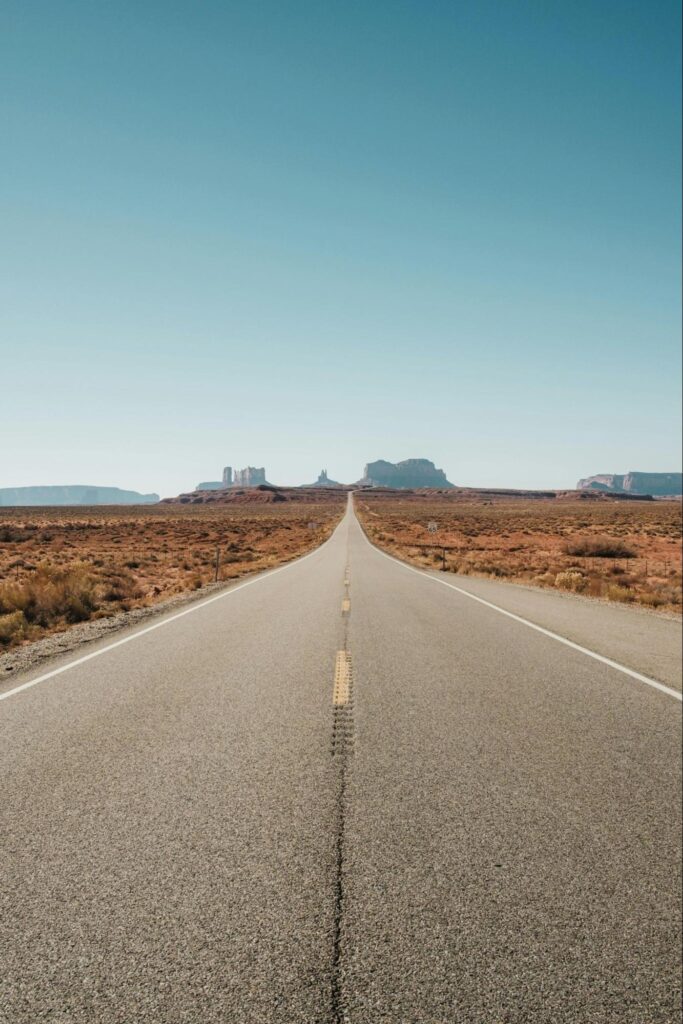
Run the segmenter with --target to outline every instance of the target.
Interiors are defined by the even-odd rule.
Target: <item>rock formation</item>
[[[598,474],[578,481],[577,486],[578,490],[588,489],[606,491],[622,491],[623,487],[624,475],[610,474]]]
[[[377,461],[366,465],[363,477],[359,482],[359,486],[380,486],[399,489],[412,488],[450,488],[455,486],[448,481],[443,470],[437,469],[432,461],[425,459],[409,459],[395,464],[382,460]]]
[[[249,466],[240,470],[234,470],[229,466],[225,466],[221,481],[205,481],[198,484],[195,490],[199,491],[227,489],[231,487],[254,487],[262,485],[268,485],[263,467],[258,468]]]
[[[344,487],[345,485],[329,478],[326,469],[322,469],[316,482],[309,484],[301,485],[304,487],[310,488],[311,487],[322,487],[335,488]]]
[[[114,487],[104,487],[84,485],[58,485],[11,488],[0,488],[0,506],[54,506],[136,504],[157,503],[160,495],[154,493],[144,494],[134,491],[124,490]]]
[[[600,474],[579,480],[577,486],[577,490],[597,490],[607,492],[621,492],[642,495],[650,494],[654,496],[675,496],[683,494],[683,473],[650,473],[633,471],[623,475],[615,474]]]
[[[262,467],[258,468],[249,466],[241,470],[235,470],[233,477],[233,486],[248,487],[254,487],[267,484],[265,472],[265,468]]]

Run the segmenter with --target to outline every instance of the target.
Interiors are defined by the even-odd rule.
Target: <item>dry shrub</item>
[[[98,606],[95,580],[86,566],[80,563],[76,563],[64,569],[50,564],[39,565],[31,578],[21,582],[4,584],[0,589],[0,613],[9,614],[20,612],[28,624],[47,627],[61,620],[71,623],[86,621]]]
[[[556,574],[555,579],[555,587],[573,592],[581,592],[586,588],[587,581],[581,572],[574,571],[564,571]]]
[[[109,571],[106,575],[106,585],[102,595],[102,599],[107,602],[121,602],[139,598],[144,594],[142,589],[133,575],[125,569],[122,568],[117,571]]]
[[[601,536],[576,537],[565,543],[564,550],[567,555],[600,558],[629,558],[636,557],[636,553],[621,541],[613,537]]]
[[[0,644],[4,647],[37,639],[47,633],[62,630],[72,623],[100,617],[169,598],[176,593],[198,589],[214,580],[215,545],[220,547],[220,580],[232,579],[248,571],[267,567],[307,551],[327,537],[342,514],[345,494],[314,501],[286,501],[275,505],[249,502],[235,507],[178,505],[87,509],[0,509]],[[307,525],[314,520],[315,531]]]
[[[23,639],[26,625],[26,621],[23,612],[20,610],[8,614],[0,615],[0,644],[9,644]]]
[[[602,579],[598,577],[591,577],[588,581],[587,586],[584,592],[587,596],[601,598],[606,596],[607,586],[606,582]]]

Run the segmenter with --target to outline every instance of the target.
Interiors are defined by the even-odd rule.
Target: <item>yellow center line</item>
[[[335,707],[342,707],[348,705],[350,694],[350,655],[345,651],[338,651],[336,657],[335,671],[333,693],[333,703]]]
[[[350,611],[350,598],[344,598],[342,602],[342,608],[341,606],[342,613],[346,613]]]

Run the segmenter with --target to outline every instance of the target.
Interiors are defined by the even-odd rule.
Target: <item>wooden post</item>
[[[447,548],[443,547],[442,554],[442,571],[446,571],[446,549]]]
[[[220,555],[220,548],[217,544],[216,550],[215,567],[215,582],[218,582],[219,577]]]

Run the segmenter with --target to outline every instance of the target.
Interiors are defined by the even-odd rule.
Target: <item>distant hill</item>
[[[116,487],[102,487],[86,485],[58,485],[11,488],[0,488],[0,506],[52,506],[136,504],[157,503],[160,496],[154,493],[144,494],[135,491],[123,490]]]
[[[675,496],[683,494],[683,473],[653,473],[633,471],[623,475],[617,474],[600,474],[579,480],[576,487],[580,490],[594,490],[606,492],[620,492],[643,495],[648,494],[655,496]]]
[[[452,505],[464,503],[487,504],[520,500],[557,501],[564,502],[607,503],[641,501],[651,502],[655,500],[652,495],[643,495],[619,491],[583,490],[535,490],[504,488],[474,488],[451,486],[444,488],[393,488],[374,486],[372,496],[393,497],[400,497],[401,501],[423,500],[426,496],[433,500]]]
[[[359,486],[377,486],[397,489],[412,488],[450,488],[455,486],[448,481],[443,470],[436,468],[433,462],[427,459],[415,458],[393,464],[384,460],[380,460],[366,465],[363,477],[359,482]]]
[[[234,486],[220,490],[206,489],[181,494],[176,497],[162,499],[162,504],[267,504],[291,501],[311,503],[330,500],[329,490],[339,491],[339,500],[345,500],[345,492],[343,488],[299,487],[278,487],[268,484],[262,484],[255,487],[240,488]]]

